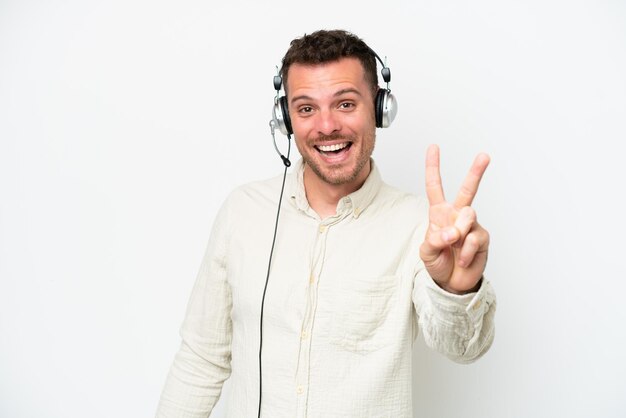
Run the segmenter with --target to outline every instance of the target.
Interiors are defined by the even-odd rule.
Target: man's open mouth
[[[315,147],[321,154],[326,155],[337,155],[348,150],[351,146],[353,142],[345,142],[337,144],[329,145],[316,145]]]

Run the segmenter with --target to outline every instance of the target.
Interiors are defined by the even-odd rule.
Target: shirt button
[[[325,232],[326,228],[326,226],[325,225],[321,225],[319,228],[319,232],[320,234]]]
[[[303,386],[299,385],[296,390],[297,394],[302,394],[304,393],[304,389]]]
[[[309,283],[312,284],[315,282],[315,278],[314,275],[311,274],[309,279]]]
[[[477,300],[473,307],[474,310],[477,310],[481,305],[481,300]]]
[[[301,336],[302,339],[306,339],[308,336],[308,335],[307,331],[302,331]]]

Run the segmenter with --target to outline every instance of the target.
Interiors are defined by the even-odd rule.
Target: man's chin
[[[347,184],[355,180],[357,176],[355,168],[349,168],[344,164],[340,164],[321,167],[320,165],[307,163],[317,178],[323,182],[335,186],[339,186]]]

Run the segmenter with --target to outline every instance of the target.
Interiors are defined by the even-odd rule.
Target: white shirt
[[[464,295],[449,294],[433,283],[418,254],[428,223],[428,202],[384,184],[373,161],[371,173],[361,189],[339,200],[336,215],[322,220],[308,205],[303,184],[303,165],[300,161],[287,179],[264,309],[262,418],[412,417],[411,382],[411,351],[419,326],[428,345],[455,361],[465,363],[478,359],[490,346],[494,336],[495,295],[489,282],[484,280],[478,292]],[[218,214],[181,329],[182,344],[169,373],[156,417],[207,417],[219,398],[223,382],[230,377],[232,390],[226,407],[228,418],[256,417],[259,398],[259,367],[258,362],[260,309],[282,177],[238,187],[228,198]]]

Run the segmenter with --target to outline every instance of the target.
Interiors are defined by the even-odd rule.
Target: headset
[[[384,61],[370,48],[371,52],[382,66],[381,74],[386,84],[386,88],[379,88],[374,101],[376,128],[385,128],[389,127],[395,118],[397,111],[397,101],[392,93],[389,85],[391,80],[391,72]],[[281,96],[280,91],[283,84],[281,75],[276,75],[273,79],[273,84],[276,92],[270,125],[273,136],[276,126],[283,135],[289,136],[293,134],[293,131],[290,118],[287,99],[285,95]]]

